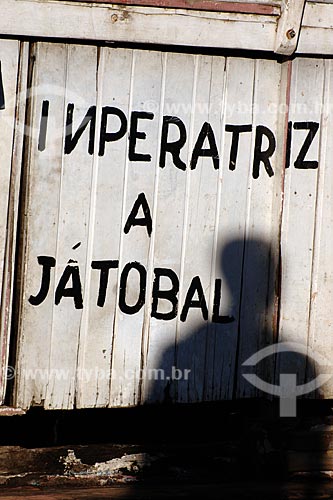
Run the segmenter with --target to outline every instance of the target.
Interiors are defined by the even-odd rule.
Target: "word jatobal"
[[[201,281],[200,276],[193,277],[187,290],[183,304],[179,308],[179,279],[176,273],[168,268],[155,268],[151,297],[151,316],[159,320],[170,320],[175,319],[180,309],[180,321],[185,322],[191,309],[199,309],[204,320],[209,320],[208,304]],[[137,261],[126,263],[120,274],[118,297],[118,307],[125,314],[132,315],[138,313],[146,303],[147,297],[147,272],[144,266]],[[83,309],[83,297],[79,265],[74,261],[70,261],[64,270],[56,287],[54,299],[55,305],[59,305],[63,299],[71,298],[76,309]],[[105,305],[110,273],[119,267],[119,260],[95,260],[91,262],[92,272],[99,273],[99,287],[96,299],[96,306],[101,308]],[[48,256],[39,256],[37,260],[42,269],[41,281],[38,293],[29,297],[30,304],[34,306],[40,306],[47,297],[50,291],[51,269],[56,266],[55,258]],[[233,317],[220,315],[222,279],[215,279],[214,297],[211,315],[212,323],[228,323],[235,321]],[[129,276],[132,272],[137,273],[138,282],[137,291],[137,299],[135,304],[127,304],[127,293]],[[159,310],[161,301],[167,301],[169,305],[167,313]],[[169,279],[170,287],[161,289],[161,281],[163,277]]]

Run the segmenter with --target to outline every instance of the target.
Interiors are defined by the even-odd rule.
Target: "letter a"
[[[124,229],[125,234],[128,234],[132,226],[146,226],[147,232],[149,237],[151,236],[152,228],[152,220],[149,206],[144,193],[140,193],[136,201],[135,202],[126,222]],[[141,206],[144,216],[145,217],[137,217],[140,208]]]

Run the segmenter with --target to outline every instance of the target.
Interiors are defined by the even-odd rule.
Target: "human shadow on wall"
[[[320,433],[312,435],[309,444],[310,449],[306,451],[307,434],[314,420],[306,418],[309,406],[303,406],[298,397],[297,407],[292,405],[297,401],[294,394],[285,394],[283,405],[277,393],[265,393],[260,386],[252,383],[245,376],[249,374],[255,375],[256,379],[280,388],[284,375],[291,376],[291,381],[298,387],[316,378],[318,369],[312,358],[307,356],[303,346],[294,345],[290,351],[266,353],[261,350],[278,342],[278,329],[280,282],[280,256],[275,244],[261,237],[254,237],[248,239],[232,238],[223,245],[220,258],[220,267],[222,282],[222,301],[218,312],[219,322],[201,322],[197,329],[188,332],[183,328],[184,336],[164,350],[155,367],[164,372],[164,380],[150,380],[146,402],[158,401],[167,408],[174,403],[186,403],[207,402],[207,412],[211,412],[212,402],[229,401],[225,407],[213,406],[221,417],[221,427],[215,415],[212,429],[203,431],[200,422],[196,422],[198,433],[193,439],[205,439],[205,436],[214,434],[216,441],[234,440],[236,448],[229,444],[234,450],[227,459],[226,480],[238,474],[240,479],[267,478],[281,479],[292,472],[315,471],[314,461],[307,456],[315,450],[318,456],[325,444]],[[188,422],[177,420],[178,434],[187,434]],[[313,498],[314,491],[303,485],[301,489],[304,498]],[[283,487],[272,492],[272,498],[285,498]],[[244,362],[260,352],[265,354],[244,366]],[[301,454],[301,464],[291,464],[299,450]],[[320,398],[320,391],[313,391],[307,396],[313,399]],[[192,407],[191,419],[203,414]],[[199,306],[195,314],[202,312]],[[172,369],[178,376],[172,376]]]

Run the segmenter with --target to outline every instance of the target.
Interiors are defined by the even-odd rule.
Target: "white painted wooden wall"
[[[30,129],[27,144],[27,184],[24,229],[24,248],[15,405],[26,409],[33,403],[56,409],[126,406],[169,399],[181,402],[206,401],[263,395],[242,377],[242,363],[256,351],[279,340],[290,340],[305,345],[331,360],[333,355],[330,304],[333,287],[332,247],[333,229],[330,128],[332,124],[331,89],[333,72],[330,60],[301,58],[281,64],[273,60],[213,56],[60,44],[38,43],[33,46],[35,60],[33,72]],[[146,133],[146,139],[138,138],[136,152],[152,155],[151,162],[135,162],[128,160],[128,131],[119,141],[106,143],[104,156],[98,155],[101,109],[106,105],[121,109],[128,119],[132,110],[154,112],[154,119],[139,121],[139,130]],[[170,321],[151,318],[154,268],[171,268],[180,280],[178,316]],[[128,315],[119,309],[120,275],[127,262],[138,261],[148,271],[145,304],[136,314]],[[175,167],[168,152],[165,169],[158,167],[163,115],[176,115],[185,125],[188,137],[180,156],[187,166],[186,172]],[[63,154],[67,103],[74,103],[74,131],[91,105],[98,107],[94,154],[88,154],[89,129],[85,130],[72,154]],[[305,160],[319,160],[319,169],[297,169],[293,166],[308,130],[293,130],[289,168],[284,171],[288,122],[319,122],[319,129],[310,146]],[[269,177],[262,162],[258,179],[252,178],[256,126],[267,126],[276,138],[276,150],[270,161],[275,175]],[[188,168],[193,148],[204,121],[211,124],[220,155],[220,169],[214,169],[212,157],[200,158],[195,170]],[[55,306],[54,293],[67,265],[79,266],[83,292],[83,309],[75,309],[73,298],[65,297]],[[200,275],[209,313],[208,321],[203,319],[201,308],[190,308],[186,322],[180,320],[180,312],[192,279]],[[144,226],[132,227],[127,235],[123,228],[138,194],[144,192],[153,221],[151,237]],[[96,306],[100,273],[90,267],[93,260],[119,260],[119,269],[111,269],[104,308]],[[38,255],[56,258],[56,266],[51,269],[50,289],[45,300],[36,307],[28,301],[40,288],[42,268],[37,261]],[[252,125],[252,132],[241,133],[235,171],[228,169],[232,134],[224,129],[230,125]],[[229,324],[212,322],[215,279],[222,279],[222,303],[219,314],[234,318]],[[173,367],[191,371],[187,380],[152,380],[142,374],[154,369],[163,369],[168,377]],[[37,150],[42,104],[46,98],[50,102],[45,151]],[[255,367],[256,374],[271,383],[276,378],[273,357]],[[132,273],[128,282],[126,302],[133,305],[138,297],[137,272]],[[170,311],[169,302],[160,298],[158,311]],[[302,378],[306,379],[306,360],[298,358]],[[177,128],[170,126],[170,142],[179,139]],[[108,130],[116,131],[120,120],[109,119]],[[330,383],[322,390],[325,397],[332,397],[333,387]],[[281,296],[278,292],[280,244],[281,248]],[[170,288],[170,279],[160,282],[164,289]]]

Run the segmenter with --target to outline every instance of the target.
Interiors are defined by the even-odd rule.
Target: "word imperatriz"
[[[98,148],[98,156],[104,156],[108,144],[122,140],[128,132],[128,159],[133,162],[152,162],[152,154],[138,152],[138,140],[141,144],[148,136],[142,129],[146,120],[152,121],[155,117],[154,113],[143,111],[132,111],[129,119],[120,108],[105,105],[101,110],[99,143]],[[273,176],[274,172],[270,161],[276,150],[276,139],[273,132],[267,127],[263,125],[241,124],[225,124],[225,132],[232,134],[229,158],[229,170],[236,170],[239,145],[243,134],[250,133],[255,129],[252,175],[254,179],[259,179],[261,163],[269,177]],[[184,171],[188,168],[182,157],[182,150],[187,143],[188,135],[185,123],[178,116],[163,116],[159,153],[159,167],[164,168],[167,163],[167,154],[176,168]],[[94,155],[97,112],[96,106],[90,106],[76,131],[73,131],[75,105],[70,102],[67,106],[65,126],[64,152],[67,156],[74,150],[85,130],[89,128],[88,154]],[[307,154],[319,127],[319,123],[312,121],[288,122],[288,129],[286,151],[286,168],[289,168],[292,135],[301,130],[308,131],[294,161],[294,167],[300,169],[318,169],[318,161],[306,159]],[[190,157],[189,165],[191,170],[196,169],[199,157],[210,157],[214,169],[220,169],[220,154],[216,139],[216,133],[210,123],[204,121],[196,138]],[[49,100],[43,100],[38,145],[38,151],[43,152],[47,146],[47,126],[49,115]],[[116,130],[109,131],[111,121],[116,124]],[[178,134],[178,139],[170,140],[171,128],[173,137]]]

